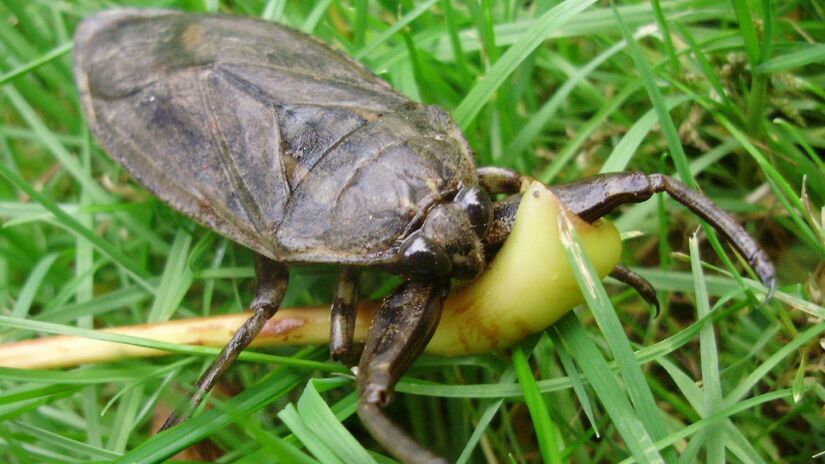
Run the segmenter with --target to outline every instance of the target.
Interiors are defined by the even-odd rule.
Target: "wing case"
[[[183,14],[160,10],[112,10],[86,19],[75,33],[74,72],[86,116],[98,141],[132,176],[167,203],[210,228],[274,260],[292,262],[333,262],[369,264],[392,261],[397,244],[427,209],[464,185],[476,183],[471,152],[452,120],[440,109],[418,105],[402,96],[355,61],[304,34],[279,25],[239,17]]]

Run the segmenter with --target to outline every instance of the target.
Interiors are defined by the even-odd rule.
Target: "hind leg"
[[[257,282],[256,294],[250,308],[255,312],[235,333],[232,338],[200,378],[195,386],[193,394],[185,404],[179,405],[167,419],[159,431],[165,430],[186,419],[191,413],[202,401],[218,380],[237,358],[240,354],[260,332],[266,322],[275,314],[283,299],[288,284],[288,271],[285,265],[270,260],[261,256],[256,256],[255,267]]]

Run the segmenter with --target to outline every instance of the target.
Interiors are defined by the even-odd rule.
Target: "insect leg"
[[[622,204],[643,202],[656,193],[664,192],[713,226],[747,261],[761,281],[768,287],[770,296],[775,288],[775,270],[767,255],[738,223],[728,214],[719,208],[707,197],[691,189],[681,182],[660,174],[646,174],[639,172],[605,174],[550,188],[567,207],[586,220],[591,222],[603,216]]]
[[[501,167],[487,166],[476,169],[480,186],[486,190],[490,195],[501,194],[511,194],[520,192],[528,185],[532,178],[522,175],[516,171]]]
[[[257,284],[256,293],[251,306],[254,313],[235,333],[232,338],[198,381],[193,394],[183,407],[179,406],[167,419],[159,431],[165,430],[186,419],[191,412],[200,404],[206,395],[214,386],[217,381],[236,359],[239,355],[260,332],[265,324],[275,313],[280,305],[286,291],[288,280],[288,271],[285,265],[272,261],[256,254],[255,269]]]
[[[493,203],[493,219],[491,227],[483,240],[483,244],[488,260],[492,258],[509,235],[515,221],[515,216],[522,198],[522,194],[516,194]],[[659,305],[654,287],[642,277],[624,266],[618,265],[609,273],[612,277],[635,289],[643,299],[656,308],[657,315],[659,310]]]
[[[435,283],[421,283],[410,282],[403,284],[384,300],[370,327],[364,352],[359,365],[357,378],[360,396],[358,407],[359,417],[375,439],[397,458],[406,463],[443,463],[447,462],[419,444],[397,425],[384,415],[382,409],[390,401],[397,381],[423,350],[431,338],[439,321],[447,285]]]
[[[331,308],[330,341],[330,353],[333,360],[340,361],[349,367],[357,364],[359,352],[353,345],[354,332],[357,312],[356,305],[358,298],[358,277],[360,273],[358,268],[345,266],[341,270],[336,286],[334,298]]]
[[[623,265],[616,265],[609,275],[614,278],[636,290],[637,293],[649,304],[655,307],[656,315],[658,316],[660,308],[655,289],[652,284],[638,274]]]

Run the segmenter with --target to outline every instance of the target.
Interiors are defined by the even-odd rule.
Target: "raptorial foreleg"
[[[660,174],[646,174],[638,172],[629,172],[598,175],[570,183],[548,187],[569,210],[591,223],[624,204],[643,202],[659,192],[665,192],[705,220],[727,240],[749,263],[758,277],[768,287],[768,296],[775,290],[775,270],[766,253],[730,215],[719,208],[707,197],[689,188],[681,182]],[[515,193],[504,199],[494,202],[492,226],[482,241],[488,258],[495,254],[510,234],[521,199],[522,193]],[[615,277],[637,289],[642,297],[653,304],[654,300],[651,284],[637,275],[630,276],[623,268],[613,271]],[[515,185],[516,174],[505,176],[502,185]]]
[[[391,400],[395,385],[402,375],[428,344],[440,320],[443,300],[446,294],[447,284],[408,282],[403,284],[385,299],[373,320],[369,330],[365,348],[358,369],[357,379],[360,395],[358,407],[358,415],[373,437],[397,458],[406,463],[447,463],[442,459],[418,443],[384,414],[383,409]]]
[[[767,255],[734,218],[714,204],[709,198],[674,179],[660,174],[646,174],[638,172],[604,174],[595,176],[571,183],[550,187],[563,204],[585,220],[592,222],[610,212],[622,204],[643,202],[656,193],[664,192],[706,221],[734,247],[749,264],[759,278],[769,288],[769,295],[775,288],[775,271],[773,265]]]

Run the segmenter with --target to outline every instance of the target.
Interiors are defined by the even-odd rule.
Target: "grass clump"
[[[583,0],[552,2],[424,1],[225,2],[208,0],[148,2],[144,5],[262,17],[299,28],[356,57],[410,98],[447,108],[464,129],[480,165],[501,165],[556,184],[603,171],[630,169],[671,174],[695,186],[739,218],[768,251],[777,266],[780,288],[772,303],[758,304],[764,289],[739,275],[738,261],[711,237],[690,239],[699,221],[665,199],[625,208],[613,219],[626,238],[624,258],[661,291],[662,313],[654,318],[636,295],[618,286],[596,287],[586,306],[511,351],[458,358],[422,357],[402,383],[390,413],[427,446],[458,462],[572,462],[806,462],[825,449],[821,370],[825,234],[821,210],[825,197],[822,155],[825,106],[825,12],[818,3],[681,0],[608,4]],[[71,33],[82,18],[120,2],[83,1],[78,3],[10,0],[0,5],[0,219],[0,336],[4,342],[29,338],[56,324],[85,330],[241,310],[252,297],[250,253],[180,216],[138,187],[91,139],[79,110],[70,64]],[[210,444],[190,449],[192,459],[312,461],[328,455],[323,430],[329,430],[351,456],[387,460],[354,418],[353,385],[321,348],[286,348],[234,367],[209,408],[171,433],[153,437],[152,427],[194,381],[210,357],[196,354],[49,371],[0,370],[0,455],[4,462],[61,461],[151,461],[164,459],[208,437]],[[336,273],[326,267],[293,271],[285,307],[328,303]],[[363,276],[364,295],[378,298],[398,282],[378,273]],[[591,274],[584,265],[577,277],[585,283]],[[288,366],[274,362],[284,356],[295,360]]]

